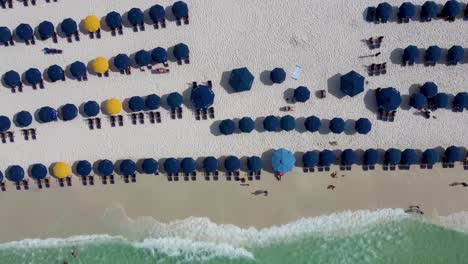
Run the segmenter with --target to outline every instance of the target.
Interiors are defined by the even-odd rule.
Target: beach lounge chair
[[[6,189],[5,182],[1,181],[3,182],[0,182],[0,188],[2,191],[6,191]]]
[[[32,139],[35,140],[37,139],[36,130],[35,128],[31,128],[30,130],[29,128],[29,132],[30,134]]]
[[[96,118],[94,119],[97,129],[101,129],[101,118],[97,117],[99,118]]]
[[[67,186],[72,186],[72,182],[71,177],[67,177],[65,178],[66,180]]]
[[[28,180],[23,180],[22,183],[24,187],[25,190],[29,190],[29,184]]]
[[[466,158],[465,159],[463,163],[464,170],[468,170],[468,157]]]
[[[36,184],[39,189],[42,189],[43,188],[42,181],[43,180],[36,180]]]
[[[256,173],[255,178],[256,180],[260,180],[261,178],[261,170]]]
[[[90,185],[94,185],[94,176],[91,176],[91,175],[87,177],[88,181]]]
[[[137,114],[136,113],[132,113],[131,116],[132,124],[135,125],[137,124]]]
[[[13,143],[15,138],[14,136],[14,132],[10,131],[7,131],[6,133],[7,137],[11,143]]]
[[[208,110],[209,115],[210,119],[214,119],[215,117],[215,112],[214,107],[209,107]]]
[[[177,113],[177,117],[178,119],[182,119],[183,114],[183,110],[182,107],[177,107],[176,109]]]
[[[212,85],[212,81],[210,80],[208,80],[207,83],[208,87],[210,88],[214,87]]]
[[[112,174],[109,176],[110,184],[115,184],[114,174],[113,176]]]
[[[87,184],[87,177],[81,177],[81,181],[83,186],[86,186]]]
[[[116,125],[116,116],[110,116],[110,119],[111,127],[115,127]]]
[[[176,119],[176,109],[175,108],[171,108],[171,112],[170,113],[171,119]]]
[[[46,188],[50,188],[50,182],[49,178],[45,178],[44,181]]]
[[[150,123],[153,124],[155,123],[155,113],[152,111],[151,111],[147,113],[149,118]]]
[[[196,178],[197,174],[195,171],[191,173],[191,179],[192,181],[196,181]]]
[[[58,182],[60,187],[64,187],[65,186],[64,181],[61,177],[59,180],[58,178]]]
[[[16,186],[16,190],[21,190],[20,182],[16,182],[15,184]]]
[[[157,112],[155,112],[156,117],[156,121],[157,123],[161,123],[162,121],[161,114],[158,110]]]
[[[201,109],[195,109],[195,116],[196,120],[200,120],[201,118]]]
[[[201,111],[202,117],[203,120],[207,120],[208,116],[207,114],[207,110],[206,109],[202,109]]]
[[[192,84],[192,88],[196,88],[198,85],[196,81],[193,81]]]
[[[395,117],[396,113],[396,111],[391,111],[393,112],[388,113],[388,121],[393,122],[394,122]]]
[[[217,181],[219,178],[219,172],[217,171],[214,172],[213,180]]]
[[[118,120],[119,126],[123,126],[124,125],[123,122],[123,116],[121,115],[116,116],[118,117]]]
[[[189,16],[187,16],[183,18],[183,21],[185,25],[188,25],[189,23]]]
[[[25,141],[28,141],[29,139],[29,129],[22,129],[21,131],[23,135]]]
[[[228,171],[226,174],[226,177],[227,181],[231,181],[232,179],[232,172]]]
[[[101,178],[102,184],[107,185],[107,176],[102,176]]]
[[[303,170],[304,173],[308,173],[309,172],[309,168],[308,167],[304,167]]]
[[[95,129],[94,128],[94,119],[90,118],[91,119],[86,119],[86,120],[88,124],[88,128],[91,130]]]
[[[144,114],[145,113],[141,112],[139,113],[138,114],[138,119],[140,124],[144,124]]]
[[[173,177],[174,181],[179,181],[179,174],[177,173],[176,174],[175,173]]]

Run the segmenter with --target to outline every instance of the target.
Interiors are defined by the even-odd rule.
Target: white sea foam
[[[463,232],[468,233],[468,211],[463,211],[461,212],[456,213],[443,217],[439,217],[437,222],[434,223],[438,224],[437,223],[447,228],[448,228]]]
[[[25,239],[20,241],[16,241],[5,243],[0,244],[0,249],[13,248],[17,248],[19,249],[26,248],[30,249],[35,248],[42,248],[61,247],[73,245],[77,245],[91,243],[100,243],[118,240],[125,240],[125,238],[116,236],[104,235],[82,235],[78,236],[74,236],[66,238],[58,238],[36,239]]]

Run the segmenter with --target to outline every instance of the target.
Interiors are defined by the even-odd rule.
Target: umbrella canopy
[[[307,87],[303,86],[298,86],[294,91],[294,100],[298,102],[302,102],[303,103],[309,100],[310,96],[310,91]]]
[[[316,151],[307,151],[303,156],[302,158],[303,166],[309,168],[317,166],[319,162],[319,153]]]
[[[365,165],[374,165],[378,163],[379,161],[379,153],[377,150],[373,149],[367,149],[364,154],[363,159]]]
[[[18,127],[22,128],[27,127],[30,125],[31,125],[33,117],[32,116],[28,111],[19,111],[15,116],[15,122]]]
[[[220,132],[224,135],[230,135],[234,133],[236,128],[236,125],[234,121],[229,119],[226,119],[220,122],[219,127]]]
[[[139,25],[143,23],[144,19],[144,14],[142,10],[138,8],[133,8],[129,10],[127,14],[127,18],[132,25]]]
[[[161,47],[156,47],[158,48],[153,49],[151,53],[151,57],[154,63],[165,63],[167,60],[167,53],[166,49],[165,49]]]
[[[428,19],[436,18],[439,13],[439,6],[433,1],[427,1],[422,5],[421,10],[421,14],[420,14],[422,18],[427,20]]]
[[[115,56],[113,61],[114,63],[114,65],[118,70],[123,71],[129,68],[131,64],[131,62],[129,56],[125,54],[117,54],[119,55]]]
[[[108,99],[105,103],[104,109],[107,114],[111,115],[115,115],[121,112],[122,108],[122,104],[120,100],[115,98],[110,98],[112,99]]]
[[[179,172],[180,166],[179,162],[177,159],[173,158],[169,158],[164,161],[164,169],[167,174],[175,174]]]
[[[244,68],[240,68],[232,70],[230,76],[229,81],[229,85],[237,92],[247,91],[251,89],[253,81],[254,81],[254,77],[246,67],[242,67]]]
[[[25,76],[26,81],[31,85],[35,85],[40,83],[42,80],[42,75],[40,71],[36,68],[31,68],[26,71],[24,76]]]
[[[447,108],[449,105],[449,96],[445,93],[438,93],[434,98],[434,104],[436,108]]]
[[[143,98],[139,96],[134,96],[130,98],[128,102],[129,109],[133,112],[138,112],[143,110],[145,106],[145,102]]]
[[[4,44],[8,44],[9,42],[12,37],[11,31],[6,27],[0,27],[0,42]]]
[[[86,160],[82,160],[78,162],[76,166],[76,171],[79,176],[85,177],[89,175],[91,175],[90,174],[92,170],[92,166],[90,162]]]
[[[9,130],[11,126],[11,122],[9,118],[5,116],[0,116],[0,132],[5,132]]]
[[[406,149],[402,152],[401,157],[401,164],[408,165],[412,165],[417,163],[418,161],[418,155],[415,149]]]
[[[155,174],[158,170],[159,165],[157,161],[155,159],[151,158],[146,158],[148,159],[144,159],[141,166],[142,166],[142,171],[146,174]]]
[[[387,22],[390,18],[392,14],[392,6],[386,2],[385,2],[378,4],[378,5],[376,9],[376,17],[383,22]]]
[[[3,182],[4,176],[2,172],[0,170],[0,182]]]
[[[183,158],[181,162],[181,169],[183,173],[188,174],[195,172],[196,168],[196,162],[193,158],[187,157],[185,158]]]
[[[319,153],[319,165],[324,166],[329,166],[336,163],[336,158],[335,154],[332,151],[328,150],[324,150]]]
[[[263,163],[261,158],[257,156],[252,156],[247,159],[247,166],[248,170],[253,172],[257,172],[261,170],[262,170],[263,164],[261,163]]]
[[[74,77],[79,79],[85,77],[86,75],[86,65],[83,63],[79,61],[76,61],[70,65],[70,71],[71,73]]]
[[[22,40],[24,41],[28,41],[33,39],[33,30],[29,24],[21,23],[23,24],[18,25],[18,26],[15,31],[17,37]]]
[[[214,157],[211,156],[209,157],[204,158],[203,163],[202,165],[205,172],[210,173],[216,172],[218,169],[218,160]]]
[[[364,82],[365,78],[361,75],[354,71],[352,71],[342,76],[341,77],[340,82],[341,86],[340,86],[343,93],[351,97],[353,97],[364,91]]]
[[[125,176],[129,176],[135,174],[136,170],[136,163],[133,161],[129,159],[124,159],[126,160],[122,160],[119,166],[120,173]]]
[[[425,95],[421,93],[414,93],[410,98],[410,105],[415,108],[418,109],[423,109],[427,107],[427,99]]]
[[[459,147],[453,146],[449,146],[445,151],[445,160],[448,162],[453,162],[462,161],[463,157],[462,149]]]
[[[93,33],[99,30],[100,28],[100,21],[98,17],[94,15],[89,15],[91,16],[87,16],[83,21],[83,26],[85,30],[91,33]]]
[[[329,127],[330,131],[336,134],[339,134],[344,132],[345,128],[345,121],[341,118],[333,118],[330,122]]]
[[[293,167],[296,161],[296,160],[293,154],[289,150],[282,148],[273,152],[271,163],[273,170],[274,171],[280,173],[286,173],[292,170]]]
[[[310,132],[314,132],[319,131],[321,124],[321,122],[319,118],[315,116],[310,116],[305,119],[304,124],[305,128]]]
[[[409,2],[403,2],[399,8],[399,17],[402,18],[408,19],[414,17],[416,14],[416,9],[415,5]]]
[[[369,119],[365,118],[359,118],[355,123],[355,130],[360,134],[367,134],[371,131],[372,125]]]
[[[274,68],[270,73],[270,77],[272,82],[275,83],[280,84],[284,82],[286,77],[286,72],[281,68]]]
[[[6,172],[6,178],[11,181],[14,182],[19,182],[23,180],[24,178],[24,170],[21,166],[17,165],[13,165],[9,167]]]
[[[156,4],[157,5],[153,5],[149,10],[149,15],[152,21],[155,23],[164,19],[165,17],[165,10],[163,6]]]
[[[252,132],[255,128],[255,122],[251,119],[253,118],[248,117],[244,117],[239,120],[238,124],[240,131],[245,132],[243,133],[248,133]]]
[[[263,125],[265,130],[268,131],[272,132],[278,130],[280,126],[280,120],[275,116],[271,115],[266,117],[265,118],[263,121]]]
[[[155,94],[151,94],[147,96],[145,100],[145,106],[150,110],[155,110],[159,108],[160,106],[160,100],[161,100],[159,96]]]
[[[103,57],[98,57],[94,59],[92,63],[92,68],[95,73],[99,74],[103,74],[108,71],[109,67],[109,63],[107,59]]]
[[[353,165],[357,163],[357,155],[353,150],[349,149],[345,149],[341,154],[341,161],[343,165],[349,166]]]
[[[431,46],[426,50],[425,57],[427,61],[438,62],[440,59],[442,55],[442,52],[441,48],[435,45],[434,45],[432,46]]]
[[[52,122],[57,120],[57,111],[50,107],[46,106],[41,108],[40,107],[38,114],[39,120],[44,123]]]
[[[61,114],[64,121],[68,121],[72,120],[76,118],[78,114],[78,108],[73,104],[64,104],[60,109]]]
[[[433,82],[427,82],[423,84],[420,89],[422,94],[426,97],[428,98],[432,98],[437,95],[438,90],[438,86]]]
[[[39,163],[31,165],[30,174],[31,178],[38,180],[40,180],[44,179],[47,175],[48,171],[46,166],[43,164]]]
[[[199,85],[192,89],[191,94],[191,101],[194,108],[199,109],[206,109],[213,105],[214,101],[215,95],[211,88],[207,86],[201,85]]]
[[[142,67],[150,65],[152,63],[152,59],[151,54],[150,52],[143,50],[139,50],[141,51],[136,52],[135,57],[135,61],[138,66]]]
[[[286,131],[290,131],[294,130],[296,126],[295,122],[295,118],[290,115],[286,115],[286,116],[281,117],[280,121],[280,125],[281,129]]]
[[[47,70],[47,75],[52,82],[54,82],[65,79],[65,73],[63,69],[60,66],[56,65],[51,65]]]
[[[3,77],[5,84],[11,88],[14,88],[21,85],[21,78],[18,72],[12,70],[7,72],[6,72]]]
[[[174,56],[177,60],[181,60],[189,58],[189,48],[186,44],[182,43],[178,43],[180,44],[175,45],[173,50],[173,54]]]
[[[418,59],[420,55],[420,51],[419,50],[416,46],[412,45],[411,45],[404,49],[403,56],[403,61],[406,62],[413,63]]]
[[[173,4],[171,9],[172,11],[172,12],[177,19],[180,19],[188,16],[188,7],[186,3],[182,1],[178,1]]]
[[[166,101],[167,101],[168,106],[173,109],[174,109],[181,106],[183,101],[183,99],[182,95],[176,92],[172,92],[174,93],[169,94]]]
[[[71,169],[69,165],[65,162],[55,162],[52,168],[52,172],[55,177],[61,179],[65,178],[69,176],[71,172]]]
[[[120,14],[118,12],[112,11],[106,15],[105,21],[109,28],[114,29],[122,27],[122,18]]]
[[[440,156],[437,150],[435,149],[428,149],[423,152],[422,163],[425,164],[429,165],[433,165],[439,161],[440,160]]]
[[[401,103],[401,98],[400,94],[395,88],[389,87],[390,88],[385,88],[380,90],[376,95],[376,99],[378,107],[383,110],[388,112],[396,110],[400,105]]]
[[[240,168],[240,161],[237,157],[233,156],[227,156],[224,162],[224,166],[226,170],[226,171],[231,172],[238,171]]]
[[[84,104],[84,113],[85,113],[87,117],[93,117],[98,115],[100,111],[100,107],[98,103],[95,101],[89,101]]]
[[[459,2],[454,0],[449,0],[451,1],[447,1],[442,10],[442,14],[445,16],[450,17],[455,17],[460,13],[461,9],[460,3]]]
[[[464,50],[461,46],[455,45],[448,50],[447,57],[448,61],[455,63],[458,63],[463,61],[464,55]]]
[[[112,162],[112,161],[105,159],[98,162],[97,171],[101,176],[108,176],[112,174],[114,170],[114,166]]]
[[[54,26],[50,21],[42,21],[38,26],[37,30],[39,34],[40,38],[44,40],[49,38],[52,37],[55,31],[55,27]]]
[[[384,159],[386,164],[395,165],[401,162],[401,151],[397,149],[391,148],[385,152],[385,154]]]
[[[73,19],[69,18],[65,19],[64,19],[60,25],[61,30],[66,36],[70,36],[77,32],[78,28],[77,24]]]
[[[466,92],[460,92],[456,94],[454,98],[453,105],[454,107],[462,109],[464,108],[468,108],[468,93]]]

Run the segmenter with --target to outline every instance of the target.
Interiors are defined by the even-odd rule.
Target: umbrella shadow
[[[403,58],[402,60],[404,50],[401,48],[396,48],[398,49],[394,49],[390,54],[390,61],[394,64],[404,65],[403,64]]]
[[[175,56],[174,57],[174,52],[175,44],[174,46],[168,47],[167,50],[167,60],[171,62],[177,62],[177,60]]]
[[[116,56],[114,56],[110,58],[109,61],[109,70],[112,72],[116,72],[120,73],[120,70],[116,68],[118,67],[115,66],[115,61],[114,61]]]
[[[339,99],[344,98],[342,97],[347,96],[341,91],[340,86],[340,80],[342,75],[338,73],[329,78],[327,81],[328,92]]]
[[[297,167],[303,167],[302,158],[304,154],[304,152],[294,152],[293,154],[294,156],[296,161],[295,162],[294,166]]]
[[[106,16],[104,16],[100,18],[101,31],[106,32],[110,32],[112,31],[110,27],[107,24],[106,20]]]
[[[79,176],[77,169],[78,163],[81,161],[74,161],[72,164],[71,169],[73,174]]]
[[[168,6],[166,7],[165,8],[165,19],[168,21],[173,22],[177,20],[175,16],[172,11],[172,6]]]
[[[266,130],[263,125],[263,120],[266,118],[264,117],[257,117],[257,119],[256,117],[254,121],[255,123],[255,130],[258,132],[266,132]]]
[[[129,102],[130,98],[125,98],[122,103],[122,107],[125,113],[126,112],[127,114],[131,114],[133,112],[130,108],[129,106]]]
[[[64,70],[65,75],[67,79],[73,80],[77,80],[77,78],[76,77],[72,75],[71,70],[71,64],[70,64],[66,66]]]
[[[294,93],[295,89],[293,88],[289,88],[284,91],[283,96],[284,100],[288,103],[291,104],[295,103],[294,98]]]
[[[97,73],[95,73],[92,67],[92,64],[94,60],[90,60],[87,64],[86,66],[88,73],[89,74],[94,76],[98,76]]]
[[[191,102],[191,96],[192,88],[190,87],[186,89],[185,89],[182,94],[183,98],[183,104],[189,109],[190,109],[193,113],[195,109]]]
[[[210,130],[211,134],[213,134],[215,136],[220,136],[223,134],[220,131],[219,126],[222,121],[223,120],[217,120],[213,122],[210,126]]]
[[[271,80],[270,73],[271,75],[271,71],[267,70],[266,70],[262,72],[261,71],[260,78],[260,79],[262,83],[263,84],[267,86],[272,86],[274,84]]]
[[[347,135],[352,135],[356,133],[355,128],[355,122],[357,121],[350,119],[349,119],[345,121],[345,128],[344,133]]]
[[[329,128],[330,122],[330,120],[328,119],[323,119],[322,118],[321,123],[318,133],[323,135],[328,134],[331,132]]]
[[[220,82],[220,86],[224,88],[228,94],[236,93],[235,92],[235,90],[230,86],[229,82],[230,76],[232,71],[224,71],[221,76]]]
[[[306,119],[305,117],[298,117],[296,120],[296,131],[299,131],[297,132],[302,133],[307,132],[307,130],[304,124],[304,123]]]
[[[79,113],[82,117],[87,118],[88,118],[88,117],[85,112],[84,109],[84,105],[85,107],[86,102],[81,103],[78,107]]]
[[[248,172],[249,171],[248,168],[247,164],[248,156],[242,156],[238,159],[240,159],[240,165],[241,163],[240,170],[244,172]]]
[[[261,157],[263,165],[263,170],[264,170],[270,173],[274,173],[271,163],[272,156],[275,150],[276,149],[270,149],[262,153]]]
[[[195,159],[196,163],[196,170],[202,172],[204,171],[203,166],[203,160],[207,157],[199,157]]]
[[[160,97],[161,98],[160,100],[161,104],[161,108],[165,109],[169,111],[171,110],[171,106],[170,108],[169,105],[167,103],[167,99],[169,95],[170,94],[165,94]]]
[[[376,113],[378,109],[377,103],[376,100],[376,95],[375,90],[371,89],[368,89],[364,97],[364,101],[365,105],[366,108],[373,113]]]

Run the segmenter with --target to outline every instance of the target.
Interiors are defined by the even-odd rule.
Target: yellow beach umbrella
[[[108,99],[105,104],[105,112],[106,112],[110,115],[115,115],[121,112],[122,108],[122,104],[120,100],[115,98],[110,98],[112,99]]]
[[[99,18],[93,15],[89,15],[91,16],[88,16],[84,19],[83,24],[84,27],[88,32],[93,33],[99,30],[100,28],[100,22]]]
[[[103,57],[98,57],[93,60],[92,65],[93,71],[99,74],[104,74],[109,68],[109,63],[107,59]]]
[[[52,171],[54,176],[61,179],[65,178],[69,176],[71,172],[71,169],[69,165],[65,162],[56,162],[53,167]]]

